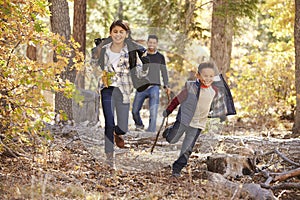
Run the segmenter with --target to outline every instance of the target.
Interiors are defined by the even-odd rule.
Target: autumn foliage
[[[42,135],[46,134],[40,131],[44,122],[52,119],[51,113],[53,109],[45,99],[42,91],[63,91],[67,95],[71,96],[74,90],[74,86],[68,80],[64,81],[58,76],[68,64],[71,57],[75,63],[74,68],[78,65],[77,61],[76,46],[71,42],[67,42],[58,35],[51,33],[42,19],[49,18],[48,1],[44,0],[13,1],[7,0],[1,0],[0,15],[1,15],[0,50],[0,117],[0,126],[1,140],[0,147],[7,146],[14,148],[18,146],[17,144],[30,144],[29,139],[38,134]],[[38,49],[37,59],[32,60],[26,57],[26,50],[28,46],[33,47],[33,51]],[[54,51],[57,58],[57,62],[52,62]]]
[[[296,106],[295,65],[294,38],[292,37],[294,24],[294,1],[268,1],[261,5],[256,21],[249,23],[245,21],[244,26],[250,29],[238,38],[236,48],[236,56],[233,56],[231,64],[232,68],[228,73],[229,81],[232,87],[233,94],[240,118],[248,118],[256,124],[264,125],[269,128],[279,127],[282,119],[290,121],[294,121]]]

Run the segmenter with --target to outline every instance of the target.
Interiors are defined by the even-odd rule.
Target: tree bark
[[[300,134],[300,0],[295,0],[295,17],[294,32],[294,36],[295,56],[295,75],[296,95],[296,112],[294,125],[293,132],[296,136],[299,136]]]
[[[123,20],[124,16],[123,18],[123,1],[121,0],[119,0],[118,16],[119,19]]]
[[[53,33],[56,33],[64,37],[66,43],[70,40],[71,34],[71,28],[70,24],[69,11],[68,2],[65,0],[48,0],[50,4],[51,2],[50,8],[51,14],[52,14],[50,18],[51,28]],[[69,120],[73,120],[72,103],[72,99],[68,98],[65,97],[63,93],[59,92],[55,93],[55,112],[59,114],[62,110],[67,116]],[[76,72],[75,70],[70,70],[71,62],[70,62],[65,71],[60,74],[61,78],[64,80],[68,79],[69,81],[73,83],[75,82]],[[56,61],[56,58],[54,54],[54,61]]]
[[[80,46],[79,51],[83,53],[85,59],[86,39],[86,0],[74,0],[74,11],[73,34],[74,40],[80,44]],[[82,72],[77,73],[76,82],[76,86],[81,89],[84,89],[85,87],[84,83],[85,79],[84,80],[85,74],[85,70],[81,71]]]
[[[37,61],[37,48],[35,46],[31,45],[28,44],[26,52],[26,55],[30,60]]]
[[[233,27],[230,20],[232,18],[226,12],[226,7],[227,3],[226,0],[216,0],[213,4],[212,22],[211,31],[211,44],[210,53],[211,57],[217,66],[219,70],[220,73],[222,73],[226,80],[226,73],[228,70],[230,66],[231,54],[232,47]]]
[[[291,170],[287,172],[284,172],[279,175],[277,175],[274,179],[274,181],[283,181],[287,179],[292,177],[299,176],[300,174],[300,168],[296,168],[298,169]]]
[[[74,40],[80,44],[80,46],[79,50],[85,55],[86,43],[86,0],[74,0],[74,15],[73,34]]]
[[[70,38],[71,34],[71,30],[69,14],[69,9],[68,4],[66,0],[49,0],[49,3],[51,3],[50,8],[51,14],[52,14],[50,18],[51,25],[51,29],[53,33],[57,33],[65,38],[65,39],[67,42]]]

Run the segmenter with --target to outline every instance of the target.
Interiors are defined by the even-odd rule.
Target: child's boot
[[[180,177],[181,173],[181,171],[175,168],[173,168],[172,172],[172,176],[177,178]]]

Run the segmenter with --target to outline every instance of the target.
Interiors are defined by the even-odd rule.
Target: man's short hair
[[[158,37],[156,35],[152,34],[148,36],[148,42],[150,38],[151,39],[156,39],[156,41],[158,41]]]

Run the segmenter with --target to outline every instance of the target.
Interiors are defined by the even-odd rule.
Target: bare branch
[[[286,190],[291,189],[300,189],[300,183],[284,183],[280,184],[277,184],[272,186],[264,184],[261,184],[261,187],[264,188],[274,190],[281,190],[288,189]]]
[[[11,54],[12,54],[19,45],[21,42],[22,41],[18,41],[17,43],[11,51]],[[10,55],[7,61],[6,67],[7,66],[9,66],[9,63],[11,59],[11,57],[12,56]]]
[[[197,7],[196,8],[196,9],[200,9],[206,5],[209,4],[213,4],[213,1],[209,1],[205,3],[204,3]]]
[[[3,143],[1,139],[0,138],[0,142],[1,144],[9,154],[11,156],[15,158],[19,157],[7,146]]]
[[[274,151],[274,152],[279,155],[282,159],[289,163],[298,167],[300,167],[300,163],[297,163],[291,160],[284,155],[280,152],[279,151],[276,147]]]
[[[281,183],[283,184],[278,184],[270,187],[269,189],[274,190],[290,189],[298,189],[299,191],[300,187],[300,183]]]
[[[287,179],[292,177],[299,176],[300,174],[300,168],[296,168],[298,169],[291,170],[287,172],[284,172],[274,178],[274,181],[283,181]]]

